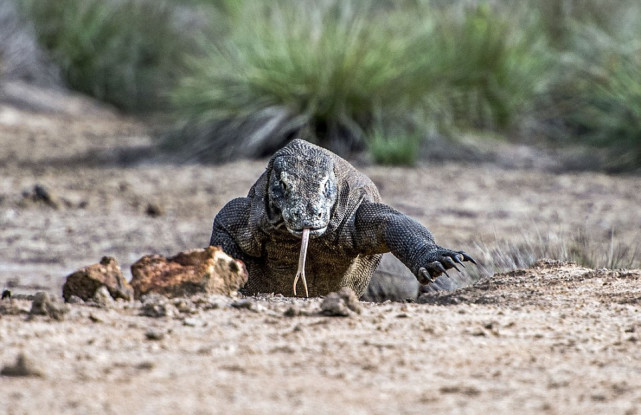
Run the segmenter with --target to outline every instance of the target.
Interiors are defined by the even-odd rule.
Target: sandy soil
[[[233,308],[234,299],[214,298],[186,308],[175,316],[156,318],[140,316],[140,304],[115,303],[104,307],[73,305],[63,321],[27,314],[31,301],[17,299],[0,314],[0,366],[10,367],[23,352],[42,376],[18,377],[0,376],[0,413],[40,413],[44,407],[51,413],[359,413],[526,413],[641,414],[641,272],[594,271],[569,264],[540,263],[537,267],[491,278],[454,294],[421,298],[426,304],[365,304],[364,313],[343,319],[318,315],[320,299],[252,298],[250,308]],[[231,198],[244,195],[264,168],[265,161],[235,161],[223,166],[179,165],[155,155],[145,127],[104,110],[34,113],[0,104],[0,289],[9,288],[17,295],[43,290],[59,297],[64,276],[107,255],[116,257],[125,269],[145,253],[167,254],[207,245],[213,216]],[[620,241],[637,241],[641,224],[641,180],[637,177],[614,177],[596,173],[557,173],[541,168],[512,168],[502,164],[460,161],[426,165],[415,169],[361,167],[378,185],[386,201],[429,226],[441,244],[484,257],[478,245],[520,240],[542,234],[564,235],[587,228],[592,236],[607,243],[613,230]],[[284,314],[289,307],[303,312],[290,318]]]

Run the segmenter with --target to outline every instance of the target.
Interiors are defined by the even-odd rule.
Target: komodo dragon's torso
[[[325,295],[344,286],[352,288],[360,296],[364,292],[383,253],[392,251],[424,285],[464,260],[473,261],[467,254],[439,247],[428,230],[417,222],[382,203],[377,189],[371,180],[343,159],[326,150],[302,140],[294,140],[274,154],[264,172],[250,190],[247,197],[232,200],[219,212],[214,221],[210,245],[220,245],[227,254],[244,261],[250,277],[242,291],[249,294],[263,292],[293,295],[292,283],[297,270],[302,233],[307,227],[311,236],[305,269],[310,296]]]

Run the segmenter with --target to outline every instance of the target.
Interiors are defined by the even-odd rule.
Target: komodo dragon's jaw
[[[319,228],[304,228],[300,230],[291,229],[287,228],[287,229],[292,235],[303,238],[304,231],[308,231],[310,237],[312,238],[320,236],[324,234],[327,229],[327,225],[323,227]]]

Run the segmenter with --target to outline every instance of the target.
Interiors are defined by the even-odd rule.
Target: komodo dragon
[[[262,293],[280,293],[288,296],[297,294],[296,285],[300,275],[306,295],[321,296],[344,287],[351,287],[359,297],[364,293],[383,253],[391,252],[411,270],[421,284],[433,282],[435,278],[465,261],[476,262],[463,251],[455,251],[438,246],[428,229],[409,217],[384,204],[374,183],[345,160],[327,150],[296,138],[274,154],[263,173],[245,197],[237,198],[227,203],[214,219],[210,245],[218,245],[229,255],[245,262],[249,276],[248,282],[241,291],[246,294]]]

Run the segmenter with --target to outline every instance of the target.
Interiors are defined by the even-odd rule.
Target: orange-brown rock
[[[69,275],[63,287],[63,296],[65,301],[69,301],[72,296],[76,296],[85,301],[92,299],[99,288],[105,286],[114,299],[121,298],[125,300],[129,300],[133,299],[133,290],[124,277],[116,259],[109,257],[103,257],[100,263],[91,265],[83,268]]]
[[[248,275],[243,263],[228,256],[219,247],[211,246],[210,247],[182,252],[173,257],[168,258],[158,255],[146,255],[131,266],[132,276],[131,284],[137,299],[148,293],[156,293],[171,297],[185,296],[200,293],[229,295],[235,292],[247,282]]]

